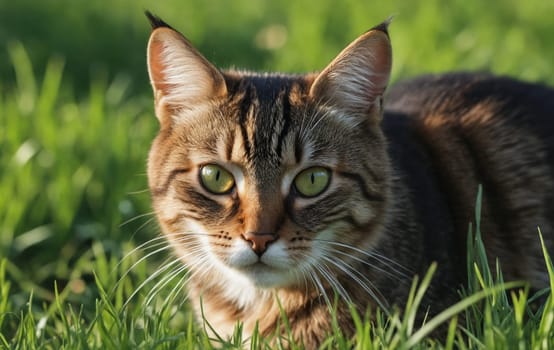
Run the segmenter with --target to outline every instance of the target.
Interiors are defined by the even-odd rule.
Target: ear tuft
[[[388,28],[393,19],[393,16],[391,16],[378,25],[374,27],[367,32],[369,32],[374,30],[383,32],[384,33],[388,36],[389,35],[388,30]]]
[[[384,22],[359,37],[347,47],[317,76],[310,90],[310,94],[312,98],[331,107],[342,111],[345,117],[351,119],[357,124],[364,118],[379,122],[382,115],[382,105],[381,100],[389,80],[392,63],[392,51],[387,30],[388,22]]]
[[[151,13],[150,11],[146,10],[145,13],[146,16],[150,22],[152,29],[152,30],[163,27],[174,29],[170,26],[159,17]]]

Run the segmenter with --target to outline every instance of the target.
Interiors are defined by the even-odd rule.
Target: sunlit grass
[[[190,312],[184,312],[180,295],[174,293],[169,299],[163,292],[156,296],[157,302],[144,304],[145,293],[139,294],[132,302],[123,307],[124,301],[147,276],[143,265],[128,272],[129,267],[140,258],[141,252],[136,250],[121,261],[109,258],[101,251],[97,251],[95,268],[97,272],[95,284],[99,293],[93,313],[87,315],[83,308],[68,301],[68,294],[55,289],[54,299],[37,308],[30,295],[27,306],[17,309],[10,302],[11,283],[6,278],[6,259],[0,263],[0,342],[5,348],[24,349],[202,349],[216,348],[233,349],[240,348],[246,339],[241,337],[239,323],[235,337],[228,340],[208,337],[205,331],[195,326]],[[432,279],[436,266],[432,265],[421,281],[414,280],[405,311],[386,316],[380,309],[362,316],[353,311],[357,333],[354,338],[346,338],[337,326],[321,348],[329,349],[550,349],[554,340],[554,303],[549,291],[542,292],[545,302],[539,308],[530,306],[532,300],[521,282],[503,284],[499,273],[495,279],[485,260],[478,225],[472,234],[470,254],[473,258],[469,278],[473,280],[461,301],[422,324],[417,324],[416,317],[422,298]],[[271,349],[284,344],[301,350],[303,345],[280,341],[275,345],[255,333],[251,340],[252,349]],[[545,249],[545,260],[552,283],[554,276],[552,263]],[[446,326],[438,338],[432,333],[445,324]],[[117,287],[108,289],[106,285]]]
[[[155,124],[151,122],[150,102],[147,98],[126,96],[126,81],[117,79],[109,83],[99,77],[92,83],[87,99],[74,100],[69,91],[61,85],[64,61],[54,57],[48,64],[43,79],[37,79],[26,51],[21,45],[12,44],[9,48],[17,78],[17,87],[0,95],[0,100],[0,252],[8,278],[2,289],[4,293],[10,280],[9,308],[1,316],[4,320],[1,334],[11,340],[18,323],[30,325],[33,313],[47,306],[44,312],[51,317],[55,299],[73,303],[77,308],[77,315],[85,317],[94,313],[94,303],[98,295],[94,282],[94,271],[107,280],[111,275],[100,256],[106,255],[110,260],[118,261],[133,239],[139,239],[145,232],[138,229],[152,217],[146,217],[121,225],[127,220],[150,211],[144,171],[144,158],[155,131]],[[37,327],[49,318],[36,318]],[[57,297],[53,290],[56,282],[59,292]],[[21,313],[24,308],[30,313],[25,316]],[[148,234],[155,234],[155,229]]]
[[[281,1],[249,0],[236,0],[231,4],[216,0],[169,0],[156,2],[149,0],[101,0],[77,3],[71,0],[20,0],[0,2],[0,42],[22,41],[32,54],[32,59],[40,73],[53,53],[66,57],[67,80],[80,90],[86,90],[90,78],[104,71],[113,75],[124,73],[133,80],[132,91],[148,92],[147,78],[144,74],[145,58],[145,42],[150,28],[142,12],[147,8],[185,34],[211,60],[219,66],[292,72],[320,70],[336,53],[357,36],[391,16],[395,16],[390,29],[394,52],[394,79],[423,73],[450,70],[491,70],[496,73],[507,74],[530,80],[539,80],[554,83],[554,68],[550,61],[554,54],[552,17],[554,2],[546,0],[492,0],[488,1],[468,0],[439,1],[401,0],[380,1],[344,0],[339,7],[335,0],[285,0]],[[8,55],[0,48],[0,77],[12,75]]]

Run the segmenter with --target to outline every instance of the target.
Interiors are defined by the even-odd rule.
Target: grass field
[[[395,55],[393,81],[422,73],[455,70],[487,70],[524,79],[554,84],[553,1],[544,1],[391,1],[387,2],[287,0],[278,2],[239,0],[232,2],[195,0],[158,2],[121,0],[81,2],[66,0],[21,0],[0,2],[0,347],[19,349],[67,349],[208,348],[206,334],[193,324],[182,294],[174,292],[175,280],[154,293],[158,279],[149,282],[133,294],[165,258],[164,252],[148,256],[155,246],[138,247],[159,234],[151,213],[145,175],[145,161],[149,145],[157,130],[145,67],[145,47],[150,29],[142,10],[150,9],[187,35],[208,57],[220,66],[298,72],[321,69],[337,52],[359,34],[393,14],[391,34]],[[554,309],[550,298],[538,311],[526,307],[527,294],[494,294],[484,266],[482,281],[475,272],[469,292],[485,290],[486,298],[468,309],[466,323],[441,341],[423,337],[410,321],[410,312],[375,325],[360,320],[358,348],[405,348],[415,344],[422,348],[553,348]],[[349,341],[337,333],[327,348],[350,348]],[[235,339],[224,347],[236,347],[241,339]]]

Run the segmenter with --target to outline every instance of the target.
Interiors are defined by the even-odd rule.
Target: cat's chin
[[[266,289],[287,287],[294,284],[295,280],[289,270],[284,270],[267,265],[261,262],[256,263],[246,267],[242,267],[238,272],[249,280],[254,285],[257,287]]]

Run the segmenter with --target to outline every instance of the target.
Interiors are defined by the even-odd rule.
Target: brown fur
[[[390,73],[391,55],[386,25],[380,25],[359,37],[319,74],[294,76],[218,70],[199,54],[185,38],[154,16],[148,54],[149,68],[161,129],[152,146],[148,163],[149,184],[157,217],[169,243],[191,274],[187,290],[198,315],[203,315],[221,336],[231,336],[237,322],[242,322],[244,335],[248,337],[257,325],[262,335],[285,335],[284,327],[279,329],[281,308],[290,322],[294,339],[313,349],[323,341],[332,328],[330,309],[334,295],[338,293],[337,322],[346,334],[354,333],[349,304],[362,313],[369,308],[404,305],[413,274],[424,274],[431,262],[437,261],[439,268],[424,303],[434,313],[457,300],[456,289],[464,282],[466,233],[473,216],[476,191],[479,184],[484,187],[482,231],[490,260],[500,259],[506,279],[526,279],[537,289],[547,283],[536,227],[540,226],[550,249],[553,217],[553,143],[551,139],[554,123],[546,117],[554,108],[554,92],[546,88],[485,75],[459,74],[423,78],[396,86],[387,96],[383,113],[383,97]],[[302,170],[321,166],[331,173],[328,187],[315,197],[302,196],[295,181]],[[199,170],[207,164],[217,164],[235,177],[232,191],[216,195],[203,187]]]

